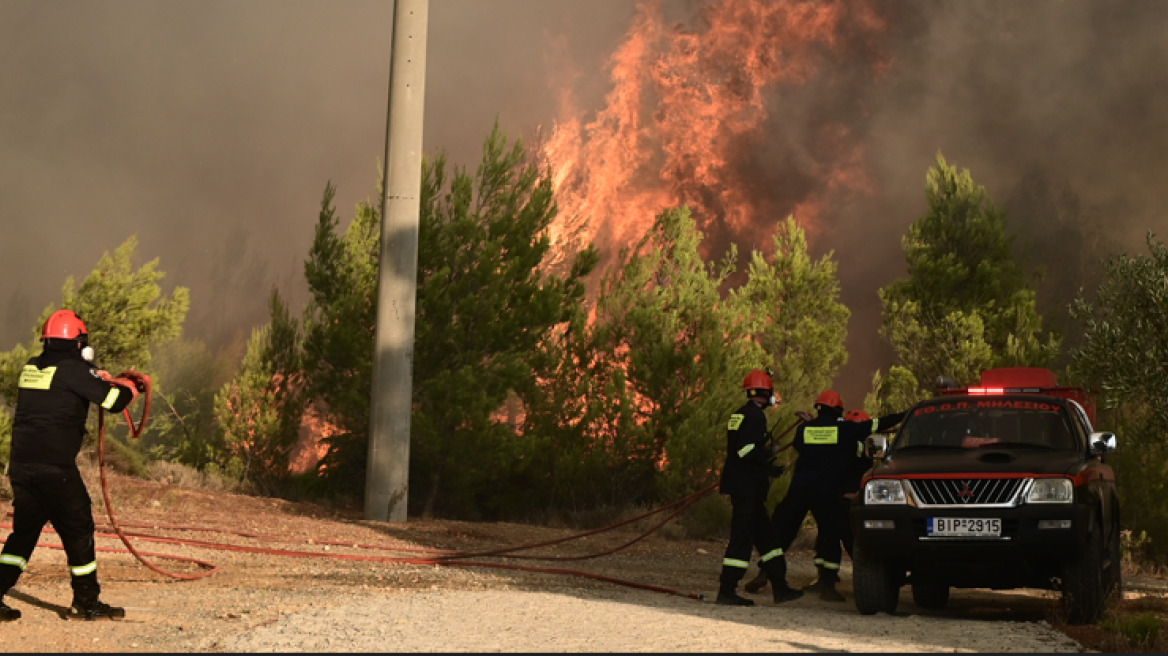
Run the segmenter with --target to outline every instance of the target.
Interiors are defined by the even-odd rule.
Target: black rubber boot
[[[730,591],[720,590],[715,601],[716,604],[721,605],[744,606],[753,606],[755,602],[751,599],[745,598],[739,595],[734,591]]]
[[[803,591],[789,587],[785,582],[778,583],[772,582],[774,589],[774,594],[773,599],[776,604],[783,603],[790,601],[796,600],[804,595]]]
[[[766,572],[760,568],[760,569],[756,577],[750,581],[746,583],[744,587],[746,592],[755,594],[765,589],[768,583],[768,577]]]
[[[839,576],[837,571],[825,567],[821,565],[816,565],[817,573],[817,577],[802,588],[806,592],[820,592],[826,587],[830,587],[839,582]]]
[[[124,608],[111,606],[98,600],[81,600],[75,599],[66,615],[67,619],[92,621],[109,619],[114,620],[124,619],[125,615]]]
[[[836,590],[834,582],[822,581],[820,588],[820,599],[824,601],[833,602],[840,602],[847,601],[843,594]]]
[[[787,565],[784,557],[777,557],[761,565],[766,573],[767,578],[773,590],[773,599],[776,604],[794,600],[803,596],[803,592],[791,588],[786,581]]]
[[[773,599],[776,604],[791,601],[802,597],[804,593],[800,590],[793,589],[788,584],[786,580],[786,568],[783,566],[774,568],[767,574],[773,590]]]
[[[13,621],[21,618],[22,615],[21,611],[10,607],[0,598],[0,622]]]
[[[721,605],[746,606],[754,606],[754,601],[737,595],[737,586],[746,570],[730,566],[724,565],[719,577],[719,591],[716,598],[715,603]]]

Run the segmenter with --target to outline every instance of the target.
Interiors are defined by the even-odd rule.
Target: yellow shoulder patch
[[[804,444],[836,444],[838,441],[838,428],[833,426],[807,426],[804,431]]]
[[[18,387],[24,389],[48,390],[56,371],[56,367],[50,367],[43,369],[39,369],[33,365],[25,365],[19,378]]]
[[[737,430],[740,426],[744,419],[744,415],[740,414],[732,414],[729,420],[728,425],[728,430]]]

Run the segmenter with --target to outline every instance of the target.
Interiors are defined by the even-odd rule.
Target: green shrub
[[[728,497],[717,493],[710,493],[701,498],[683,512],[678,518],[687,536],[693,539],[728,539],[731,514],[731,505]]]
[[[1145,651],[1157,646],[1162,631],[1163,623],[1154,613],[1147,612],[1134,615],[1116,615],[1105,619],[1100,623],[1101,627],[1126,641],[1133,651]]]

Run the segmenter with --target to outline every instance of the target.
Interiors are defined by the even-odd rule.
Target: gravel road
[[[443,567],[402,563],[401,556],[440,549],[472,551],[541,543],[574,534],[570,529],[514,524],[412,519],[402,525],[365,522],[349,513],[269,499],[192,490],[123,478],[114,481],[114,504],[123,527],[136,523],[134,531],[166,539],[164,543],[133,539],[136,549],[152,563],[194,574],[198,568],[166,557],[196,558],[219,566],[214,574],[194,580],[176,580],[146,568],[113,537],[99,535],[99,573],[106,602],[127,607],[129,616],[122,622],[66,622],[59,617],[71,597],[63,551],[38,547],[17,587],[5,599],[25,617],[0,626],[6,653],[187,652],[563,652],[1083,652],[1081,646],[1047,623],[1058,603],[1050,593],[958,591],[945,611],[918,611],[905,590],[898,615],[860,616],[851,600],[849,562],[841,571],[847,603],[828,603],[810,595],[776,607],[764,590],[752,608],[713,605],[724,541],[685,539],[662,531],[604,557],[584,558],[637,537],[635,525],[611,534],[591,535],[555,547],[555,553],[580,560],[509,562],[573,570],[578,576],[482,567]],[[810,546],[813,534],[800,537],[789,554],[789,582],[798,587],[814,577]],[[99,525],[105,519],[98,487],[92,483]],[[248,549],[252,552],[211,548],[208,543]],[[615,578],[633,583],[624,587],[595,577]],[[679,595],[645,590],[644,585],[663,587]],[[51,545],[57,537],[47,531],[42,540]]]
[[[824,608],[822,604],[728,608],[677,597],[636,591],[572,594],[493,590],[489,591],[444,591],[407,595],[368,596],[282,616],[277,622],[220,640],[214,647],[233,652],[717,652],[1079,652],[1079,645],[1042,622],[987,622],[918,616],[861,616],[850,608]]]

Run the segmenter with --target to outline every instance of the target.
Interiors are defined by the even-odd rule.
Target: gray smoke
[[[337,184],[337,209],[345,226],[357,202],[375,199],[379,159],[383,156],[393,3],[373,0],[108,0],[102,3],[31,0],[0,0],[0,281],[0,350],[27,339],[40,310],[57,301],[66,276],[87,276],[102,255],[136,233],[141,263],[158,256],[166,287],[189,286],[193,304],[185,335],[218,346],[239,342],[267,319],[267,293],[275,286],[298,308],[305,298],[302,270],[325,184]],[[845,301],[853,310],[849,339],[850,361],[836,386],[850,406],[859,404],[876,368],[886,366],[889,350],[878,337],[878,288],[905,274],[899,237],[924,212],[924,176],[939,150],[954,165],[967,169],[1009,213],[1031,264],[1045,268],[1043,307],[1056,315],[1080,284],[1091,284],[1093,262],[1113,249],[1141,250],[1145,231],[1164,232],[1164,153],[1168,144],[1168,3],[1154,1],[972,0],[879,3],[890,26],[873,46],[892,58],[879,78],[846,66],[825,76],[864,146],[876,195],[842,201],[825,220],[813,250],[836,252]],[[424,149],[472,167],[495,120],[510,135],[531,139],[558,118],[560,87],[571,87],[583,105],[598,107],[606,88],[605,62],[628,29],[635,1],[431,0]],[[702,3],[695,0],[666,1],[680,21]]]

